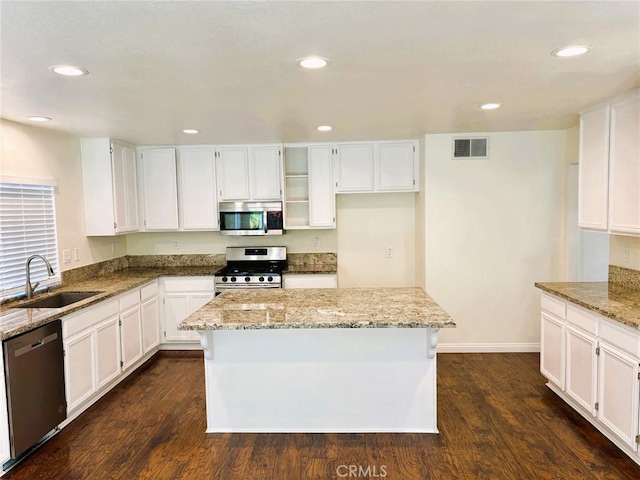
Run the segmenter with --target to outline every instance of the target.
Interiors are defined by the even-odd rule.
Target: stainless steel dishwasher
[[[7,391],[7,398],[12,460],[19,457],[66,419],[66,408],[62,335],[60,319],[3,342]]]

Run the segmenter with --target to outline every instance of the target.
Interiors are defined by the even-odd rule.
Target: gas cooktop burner
[[[281,272],[286,266],[286,247],[227,247],[227,265],[216,272],[214,280],[217,292],[231,288],[280,288],[282,284]]]

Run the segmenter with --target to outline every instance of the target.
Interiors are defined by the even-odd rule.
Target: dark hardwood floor
[[[154,479],[288,480],[309,479],[380,478],[403,480],[422,479],[640,479],[640,469],[611,443],[544,386],[545,381],[538,371],[539,354],[438,354],[438,408],[440,434],[205,434],[205,416],[203,362],[200,354],[185,352],[162,352],[6,475],[10,479]]]

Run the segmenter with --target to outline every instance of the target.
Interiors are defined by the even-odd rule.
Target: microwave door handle
[[[268,214],[266,210],[263,213],[263,218],[264,234],[266,235],[268,232]]]

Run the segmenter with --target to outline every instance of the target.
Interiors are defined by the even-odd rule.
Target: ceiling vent
[[[470,137],[466,138],[453,138],[453,159],[484,159],[488,158],[488,150],[489,137]]]

